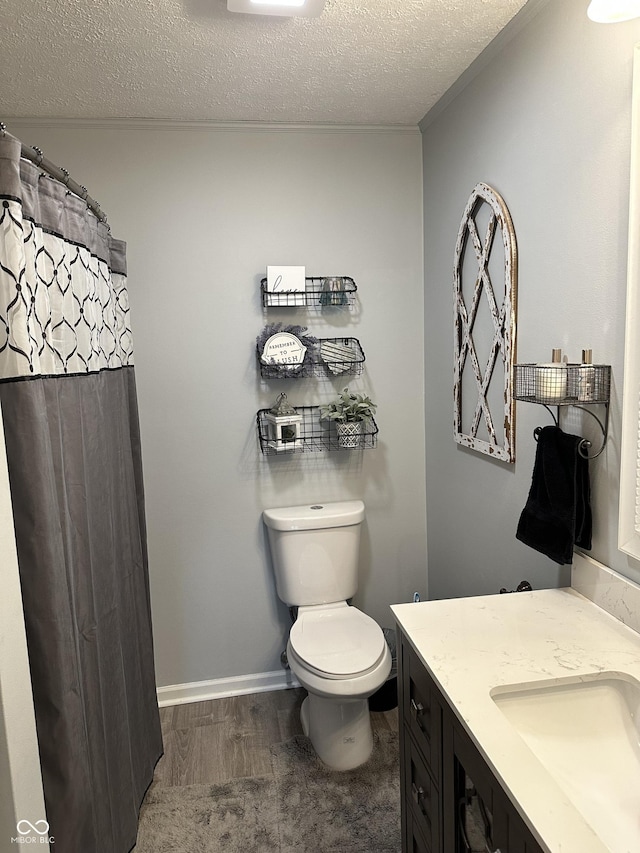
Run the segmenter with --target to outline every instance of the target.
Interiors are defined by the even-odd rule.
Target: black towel
[[[574,544],[589,551],[591,547],[592,519],[591,515],[588,461],[578,451],[582,439],[578,436],[566,434],[556,426],[548,426],[540,429],[531,486],[527,501],[518,523],[516,538],[560,564],[571,564]]]

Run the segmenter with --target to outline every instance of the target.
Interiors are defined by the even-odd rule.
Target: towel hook
[[[592,447],[592,443],[590,440],[583,438],[578,445],[578,451],[581,456],[586,459],[596,459],[605,449],[608,433],[608,413],[609,411],[608,404],[604,404],[606,407],[606,416],[604,424],[589,408],[573,404],[575,408],[578,408],[592,416],[599,426],[601,430],[603,438],[601,448],[595,453],[589,456],[589,451]],[[542,404],[550,413],[554,421],[555,426],[559,427],[559,411],[560,407],[558,407],[558,416],[555,415],[548,405]],[[533,432],[534,440],[537,442],[543,427],[537,426]]]
[[[556,427],[559,427],[559,411],[557,417],[549,406],[545,404],[541,404],[550,414],[553,420]],[[539,435],[543,427],[536,427],[533,432],[533,435],[536,442],[538,441]]]
[[[605,448],[608,435],[608,427],[609,405],[605,402],[606,415],[604,425],[596,414],[590,409],[579,405],[575,406],[593,417],[602,432],[602,444],[599,450],[595,453],[589,456],[587,452],[592,446],[591,442],[585,439],[581,443],[578,449],[583,457],[589,459],[594,459],[601,455]]]

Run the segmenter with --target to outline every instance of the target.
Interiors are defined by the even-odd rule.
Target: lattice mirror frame
[[[461,221],[456,244],[453,287],[454,295],[454,438],[457,443],[500,460],[515,463],[515,405],[513,397],[513,369],[516,353],[517,246],[512,220],[505,202],[497,192],[484,183],[478,183],[469,198]],[[503,257],[500,281],[493,282],[488,269],[498,230],[501,234]],[[478,266],[472,286],[467,285],[468,252],[471,246]],[[479,336],[489,341],[488,354],[482,365],[476,342]],[[483,295],[487,299],[489,319],[484,321],[478,318]],[[496,405],[492,413],[489,398],[490,389],[494,400],[499,398],[504,405],[498,413]],[[486,219],[484,230],[478,224],[480,211]],[[486,439],[478,435],[482,426]],[[499,381],[502,386],[500,395],[496,386]],[[498,362],[503,370],[496,372]]]

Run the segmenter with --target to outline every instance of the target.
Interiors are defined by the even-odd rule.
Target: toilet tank
[[[364,513],[364,505],[360,500],[347,501],[263,510],[263,519],[267,528],[274,568],[277,592],[280,599],[291,606],[305,606],[343,601],[353,596],[357,588],[357,574],[360,534]]]

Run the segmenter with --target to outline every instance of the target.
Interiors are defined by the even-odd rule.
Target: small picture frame
[[[267,266],[267,277],[266,288],[267,292],[279,293],[298,292],[305,292],[305,280],[306,268],[303,266]]]

